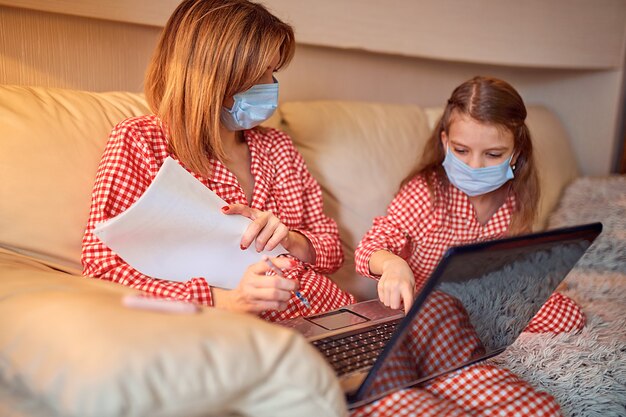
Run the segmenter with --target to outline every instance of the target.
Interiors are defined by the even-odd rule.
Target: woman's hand
[[[263,211],[240,204],[232,204],[222,208],[223,213],[230,215],[236,214],[244,216],[252,220],[242,237],[240,244],[242,249],[247,249],[253,242],[257,252],[274,250],[280,244],[293,256],[304,262],[315,263],[315,252],[309,240],[303,235],[295,231],[290,231],[288,227],[281,222],[279,218],[269,211]]]
[[[395,309],[400,309],[403,304],[405,313],[407,313],[413,303],[414,297],[415,281],[413,273],[407,262],[398,256],[386,251],[374,252],[370,260],[370,268],[374,274],[374,271],[381,271],[379,281],[377,287],[379,299],[386,306]]]
[[[238,286],[232,290],[228,290],[212,287],[213,306],[233,311],[257,314],[266,310],[276,310],[281,311],[286,309],[288,300],[299,287],[298,281],[284,278],[274,275],[265,275],[270,268],[264,261],[260,261],[247,268]],[[282,269],[288,269],[294,266],[295,261],[285,257],[272,258],[273,264]]]
[[[252,221],[244,233],[241,240],[241,248],[246,249],[254,242],[256,251],[260,252],[264,250],[271,251],[281,243],[288,241],[289,229],[273,213],[252,208],[242,204],[232,204],[221,209],[226,214],[231,215],[235,214],[242,215],[252,220]]]

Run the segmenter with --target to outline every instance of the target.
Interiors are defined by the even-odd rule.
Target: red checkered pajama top
[[[447,186],[436,181],[434,192],[441,204],[434,205],[425,179],[421,176],[417,176],[402,187],[388,207],[386,215],[374,219],[372,227],[362,239],[355,252],[356,269],[360,274],[376,279],[380,278],[371,274],[369,268],[369,261],[372,254],[380,250],[386,250],[404,258],[408,263],[414,274],[418,291],[433,271],[446,249],[454,245],[466,244],[499,238],[507,234],[515,204],[514,195],[509,195],[503,204],[484,225],[477,221],[474,209],[467,195],[452,185]],[[560,332],[581,329],[585,322],[584,314],[578,305],[562,294],[554,293],[533,319],[526,330],[536,332]]]
[[[166,157],[176,157],[169,152],[167,136],[157,116],[143,116],[124,120],[112,130],[97,172],[88,224],[83,238],[82,257],[84,275],[117,282],[158,296],[192,301],[206,305],[212,305],[211,290],[204,278],[197,277],[185,282],[175,282],[152,278],[139,273],[101,242],[92,232],[96,224],[120,214],[136,201],[150,185]],[[287,135],[275,129],[258,128],[243,132],[251,154],[251,171],[254,177],[254,186],[251,207],[264,211],[272,211],[287,227],[307,236],[316,253],[314,265],[301,263],[286,273],[287,277],[300,279],[301,293],[307,296],[313,307],[308,313],[312,314],[355,302],[353,298],[322,274],[334,272],[342,264],[343,258],[336,222],[324,215],[320,187],[308,171],[303,159]],[[229,204],[238,203],[248,205],[245,195],[236,178],[219,160],[211,159],[211,175],[204,177],[192,172],[195,177]],[[285,319],[299,314],[294,296],[284,312],[270,311],[261,315],[270,320]]]

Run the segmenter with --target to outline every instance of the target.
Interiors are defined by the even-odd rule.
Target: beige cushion
[[[370,227],[375,216],[384,214],[387,206],[397,191],[402,180],[417,162],[429,132],[424,112],[418,106],[353,102],[328,101],[283,103],[280,108],[286,129],[306,161],[309,169],[322,186],[326,213],[338,222],[346,260],[342,269],[332,276],[341,286],[362,299],[373,297],[376,283],[368,278],[359,277],[355,272],[353,252],[357,244]]]
[[[332,277],[343,287],[361,299],[376,298],[375,285],[373,281],[358,276],[354,271],[353,251],[365,232],[370,228],[373,217],[382,214],[397,191],[399,183],[411,170],[421,155],[424,145],[442,113],[443,107],[422,108],[416,106],[358,102],[324,101],[282,103],[280,110],[283,125],[304,157],[310,170],[322,186],[327,214],[337,220],[346,257],[345,265]],[[579,174],[576,161],[564,129],[554,114],[542,106],[528,106],[528,125],[533,137],[542,193],[538,215],[534,228],[538,230],[545,226],[549,213],[554,209],[564,187]]]
[[[99,160],[112,126],[127,117],[148,113],[148,109],[141,95],[126,93],[92,93],[68,90],[14,86],[0,86],[0,193],[0,246],[31,255],[72,272],[80,273],[81,240],[88,217],[92,189]]]
[[[95,172],[111,127],[122,119],[150,112],[141,95],[126,93],[91,93],[79,91],[9,86],[0,86],[0,179],[0,247],[31,255],[56,267],[75,273],[80,273],[81,238],[86,224]],[[441,107],[422,109],[418,106],[357,102],[319,101],[315,102],[285,102],[266,125],[285,128],[292,136],[313,174],[322,185],[327,213],[338,221],[346,257],[345,266],[334,276],[341,285],[362,299],[375,296],[373,282],[360,278],[354,273],[353,250],[369,227],[374,216],[382,214],[404,178],[419,158],[423,146],[442,111]],[[536,228],[543,227],[550,211],[555,207],[563,187],[578,175],[577,164],[566,134],[555,115],[545,108],[529,106],[528,124],[534,138],[543,194]]]
[[[555,114],[543,106],[529,106],[528,111],[527,124],[532,136],[541,190],[541,195],[538,216],[534,226],[535,231],[546,228],[549,215],[556,207],[565,187],[580,175],[577,160],[565,129]]]
[[[28,259],[0,252],[0,390],[24,398],[34,398],[46,415],[77,416],[220,416],[232,414],[250,416],[344,416],[346,411],[343,395],[333,372],[315,350],[297,333],[251,316],[207,308],[198,314],[182,315],[127,309],[121,305],[122,295],[134,292],[128,288],[103,281],[73,276],[47,268]]]

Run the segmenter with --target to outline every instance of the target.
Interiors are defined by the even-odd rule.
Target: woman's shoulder
[[[161,120],[155,115],[144,115],[125,119],[114,126],[110,134],[112,140],[128,141],[138,145],[138,142],[154,145],[155,144],[162,144],[167,142]]]
[[[160,128],[160,121],[157,116],[152,114],[147,114],[149,115],[144,115],[132,117],[123,120],[118,123],[114,126],[113,130],[142,130]]]

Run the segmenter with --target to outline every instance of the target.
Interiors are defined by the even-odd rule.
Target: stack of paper
[[[247,267],[261,259],[261,255],[275,256],[287,252],[281,245],[271,252],[257,253],[253,244],[246,250],[240,250],[241,238],[251,220],[243,216],[222,214],[221,208],[227,204],[169,156],[163,164],[152,183],[141,197],[123,213],[96,226],[93,233],[133,268],[150,277],[176,281],[186,281],[194,277],[204,277],[210,285],[230,289],[236,287]]]

